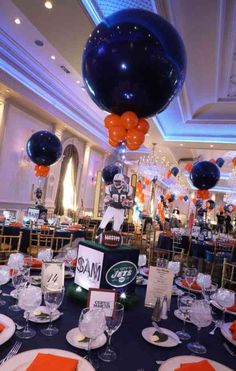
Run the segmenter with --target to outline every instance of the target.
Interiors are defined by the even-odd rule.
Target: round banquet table
[[[118,355],[117,360],[111,363],[107,363],[101,362],[100,371],[136,371],[139,369],[146,371],[157,371],[159,367],[155,364],[155,360],[166,360],[172,357],[180,355],[190,355],[185,342],[173,348],[163,348],[150,344],[143,339],[141,333],[144,328],[152,326],[151,321],[152,309],[144,307],[145,287],[136,287],[136,291],[140,298],[139,304],[134,309],[125,312],[123,323],[116,333],[112,336],[112,344],[116,350]],[[33,339],[27,340],[23,340],[20,352],[38,348],[56,348],[70,351],[78,354],[83,357],[86,353],[85,351],[75,348],[66,342],[66,334],[69,330],[78,326],[78,321],[81,309],[81,306],[73,301],[70,297],[65,297],[62,305],[59,310],[65,314],[53,323],[59,328],[59,333],[55,336],[51,337],[47,337],[41,334],[39,330],[48,324],[29,324],[37,330],[37,334]],[[201,341],[207,348],[207,354],[204,356],[224,364],[235,371],[235,358],[228,354],[222,344],[225,340],[218,329],[213,337],[207,333],[214,327],[213,325],[202,329],[200,337]],[[160,322],[160,326],[176,331],[182,329],[182,322],[174,316],[173,311],[176,307],[176,297],[172,297],[171,308],[168,319]],[[8,305],[14,303],[14,299],[10,297],[4,297],[8,304],[0,309],[2,313],[11,317],[19,324],[24,324],[22,317],[23,311],[18,314],[8,311]],[[0,358],[4,357],[18,339],[14,334],[11,339],[0,347]],[[186,330],[192,335],[192,339],[195,339],[197,334],[196,326],[186,323]],[[3,292],[9,292],[13,289],[9,283],[3,287]],[[233,318],[227,315],[226,319],[233,320]],[[95,355],[100,349],[93,350]]]
[[[6,235],[19,235],[20,230],[21,231],[23,232],[22,237],[20,248],[20,252],[26,253],[29,245],[30,237],[30,229],[26,227],[20,228],[12,226],[4,226],[4,231],[2,232]],[[85,238],[86,233],[84,230],[68,231],[70,230],[57,229],[55,233],[55,237],[68,237],[68,239],[72,233],[73,235],[73,240],[77,238]]]
[[[160,233],[157,244],[157,248],[160,249],[172,250],[173,244],[173,237],[166,235],[164,234],[166,233]],[[185,250],[183,251],[186,252],[188,251],[189,241],[189,237],[187,236],[182,236],[181,244],[181,248]]]

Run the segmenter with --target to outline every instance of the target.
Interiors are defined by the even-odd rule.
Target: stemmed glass
[[[102,309],[96,309],[84,308],[81,312],[79,319],[79,329],[82,334],[86,337],[89,338],[87,358],[94,368],[94,369],[98,369],[99,367],[99,363],[98,359],[92,357],[91,354],[91,345],[93,341],[94,340],[99,336],[103,334],[106,328],[106,320],[104,312]]]
[[[29,327],[28,320],[29,322],[30,311],[35,309],[40,306],[40,305],[42,301],[42,292],[41,288],[29,285],[30,286],[25,287],[20,290],[19,296],[19,300],[18,304],[21,309],[26,311],[26,325],[23,330],[20,330],[16,331],[16,335],[20,338],[24,339],[28,339],[33,337],[36,335],[36,331],[30,328]]]
[[[25,284],[26,283],[24,274],[23,270],[19,269],[14,269],[12,279],[12,284],[16,291],[16,304],[10,306],[9,309],[15,312],[21,311],[21,309],[19,305],[18,304],[19,298],[19,294],[20,290]]]
[[[106,331],[108,336],[108,340],[107,345],[105,351],[101,353],[98,355],[100,359],[106,362],[110,362],[116,360],[117,356],[116,352],[112,349],[111,348],[111,340],[112,334],[118,330],[122,323],[124,314],[124,306],[120,303],[115,301],[115,305],[113,311],[112,316],[106,316],[106,323],[107,327]]]
[[[52,325],[52,318],[53,314],[59,307],[62,303],[64,296],[64,287],[59,290],[52,290],[45,288],[44,291],[44,300],[46,305],[49,310],[50,314],[49,317],[50,321],[48,327],[45,329],[41,329],[41,333],[47,336],[53,336],[57,334],[59,330],[58,329],[58,328]]]
[[[140,274],[140,269],[144,266],[146,265],[147,259],[146,255],[144,254],[140,254],[138,260],[138,268],[139,266],[138,274]]]
[[[70,248],[66,250],[65,260],[66,264],[67,262],[69,266],[69,272],[72,277],[74,276],[73,265],[72,265],[74,260],[76,259],[76,254],[75,249]]]
[[[188,287],[189,291],[192,285],[195,281],[197,276],[197,269],[195,268],[184,268],[184,271],[185,279],[188,284]]]
[[[179,340],[187,340],[191,338],[190,334],[186,332],[185,327],[186,321],[190,314],[192,304],[193,304],[196,299],[196,295],[189,293],[184,293],[183,295],[178,297],[178,307],[179,311],[183,314],[183,319],[184,325],[182,329],[182,330],[176,332],[177,336],[181,339]]]
[[[174,276],[178,275],[180,271],[180,261],[169,261],[168,264],[167,268],[171,270],[174,274]]]
[[[212,322],[211,306],[204,300],[197,300],[191,305],[190,318],[191,322],[196,325],[198,330],[197,334],[197,340],[194,342],[188,343],[187,346],[190,351],[197,354],[203,354],[207,351],[206,347],[199,343],[199,341],[200,331],[202,327],[208,327]]]
[[[225,320],[225,312],[227,308],[233,306],[235,302],[235,293],[234,291],[222,288],[221,288],[219,289],[218,289],[214,296],[214,300],[223,308],[222,321],[224,324]]]
[[[2,265],[4,266],[0,266],[0,295],[2,291],[1,289],[1,285],[3,285],[7,283],[9,281],[10,277],[10,270],[8,266]],[[4,306],[6,303],[6,301],[2,300],[0,300],[0,306]]]
[[[204,298],[207,302],[210,302],[212,294],[213,295],[217,291],[218,287],[219,286],[215,283],[212,283],[210,275],[201,273],[198,273],[197,278],[197,283],[202,289],[202,294]]]

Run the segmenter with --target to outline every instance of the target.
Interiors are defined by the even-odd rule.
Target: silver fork
[[[17,341],[12,348],[8,353],[5,358],[4,358],[0,361],[0,365],[1,365],[12,357],[16,354],[17,354],[22,344],[22,343]]]

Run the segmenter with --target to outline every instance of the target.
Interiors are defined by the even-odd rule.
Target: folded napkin
[[[0,324],[0,333],[5,329],[5,325],[1,323]]]
[[[40,228],[42,230],[48,230],[51,228],[49,226],[45,225],[41,225]]]
[[[236,321],[234,321],[229,328],[229,329],[232,334],[232,339],[236,341]]]
[[[187,363],[181,364],[179,368],[175,369],[175,371],[215,371],[215,368],[211,366],[211,365],[207,360],[203,360],[195,363]]]
[[[191,286],[190,286],[186,280],[182,279],[181,282],[182,285],[189,288],[196,290],[201,291],[201,287],[195,282],[193,282]]]
[[[75,359],[48,354],[38,353],[38,354],[35,358],[31,364],[26,370],[27,371],[57,371],[61,370],[66,371],[76,371],[77,369],[78,363],[79,361]]]
[[[9,224],[9,226],[18,228],[22,228],[23,226],[23,224],[21,223],[15,222],[13,222]]]
[[[24,260],[25,264],[31,265],[31,267],[37,268],[41,268],[42,266],[42,261],[38,259],[34,258],[30,259],[31,258],[25,258]]]
[[[234,312],[236,312],[236,301],[235,304],[232,306],[227,308],[227,310]]]

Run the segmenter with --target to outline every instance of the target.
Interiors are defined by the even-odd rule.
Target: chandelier
[[[138,166],[138,172],[140,176],[148,177],[151,181],[155,176],[159,179],[163,178],[169,164],[165,156],[161,155],[161,150],[157,151],[156,147],[157,143],[152,143],[152,149],[150,153],[148,155],[140,157],[139,163]]]
[[[228,204],[235,204],[236,200],[236,170],[234,167],[233,170],[232,170],[228,180],[228,184],[232,192],[225,194],[224,201]]]

